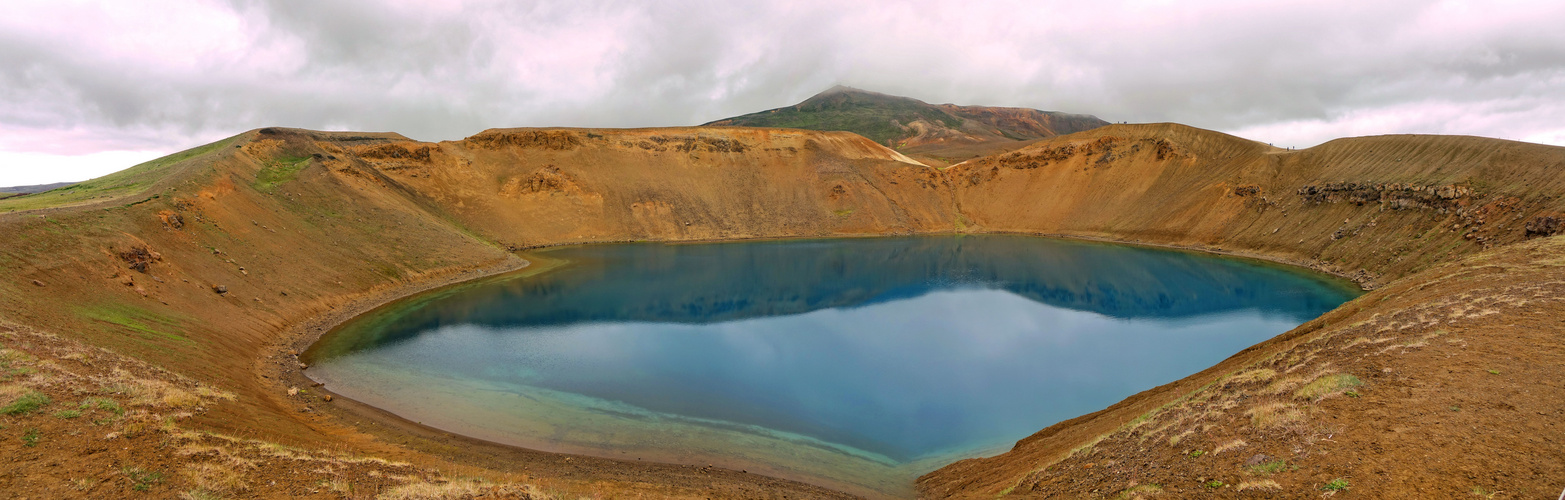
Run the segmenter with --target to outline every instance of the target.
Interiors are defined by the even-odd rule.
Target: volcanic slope
[[[1477,487],[1538,493],[1559,466],[1559,383],[1539,374],[1558,369],[1562,349],[1552,288],[1565,251],[1551,236],[1565,230],[1565,149],[1473,137],[1393,136],[1345,139],[1294,152],[1183,125],[1109,125],[937,170],[856,134],[785,129],[714,127],[624,130],[500,128],[459,141],[424,143],[394,135],[259,129],[77,186],[68,197],[56,192],[0,200],[0,305],[7,366],[0,406],[38,392],[52,397],[37,410],[0,417],[0,448],[16,458],[0,489],[94,497],[95,487],[136,487],[127,458],[87,452],[101,446],[51,419],[90,396],[142,402],[137,420],[104,417],[95,434],[116,433],[116,447],[144,447],[168,479],[154,488],[170,494],[202,486],[173,470],[213,461],[211,453],[182,454],[159,441],[185,428],[293,447],[381,457],[507,484],[538,485],[567,496],[632,494],[680,497],[830,497],[836,493],[809,485],[713,468],[647,464],[504,449],[422,428],[311,387],[295,355],[335,322],[409,292],[522,267],[512,250],[557,244],[961,232],[1018,232],[1170,245],[1255,256],[1346,275],[1378,291],[1206,371],[1041,432],[999,457],[958,462],[919,481],[926,496],[1142,494],[1157,489],[1204,491],[1233,496],[1276,483],[1286,497],[1312,494],[1339,475],[1357,491],[1397,492],[1415,482],[1436,496],[1465,495]],[[249,495],[302,494],[321,481],[356,485],[360,493],[403,487],[405,473],[361,468],[309,478],[237,468]],[[99,347],[155,365],[200,398],[133,396],[104,378],[119,373],[79,350]],[[1295,475],[1246,476],[1226,463],[1241,448],[1300,467]],[[79,488],[48,466],[63,461],[120,472]],[[1156,453],[1135,462],[1123,433],[1164,427]],[[1238,400],[1222,420],[1190,421],[1180,405]],[[1396,454],[1394,436],[1442,444],[1446,455]],[[27,447],[29,429],[42,430],[30,440],[82,441],[81,448]],[[1531,457],[1486,452],[1493,443],[1533,447]],[[1360,420],[1379,427],[1317,433],[1321,425]],[[1347,471],[1348,458],[1395,466]],[[1450,367],[1497,365],[1472,378]],[[1488,457],[1453,470],[1449,456]],[[1509,473],[1486,483],[1459,484],[1493,471]],[[1272,413],[1299,425],[1268,427]],[[1242,367],[1255,380],[1229,384]],[[1218,463],[1208,472],[1174,465]],[[101,389],[70,381],[102,379]]]
[[[961,106],[951,104],[933,105],[911,98],[888,95],[837,85],[796,105],[709,122],[703,126],[778,127],[853,132],[894,148],[932,166],[941,167],[964,160],[1019,148],[1039,139],[1091,129],[1109,124],[1095,116],[1072,114],[1024,108]]]
[[[0,407],[36,391],[54,400],[33,411],[1,416],[0,447],[28,460],[8,464],[0,489],[52,496],[97,496],[132,479],[122,473],[76,489],[48,465],[63,460],[88,462],[87,471],[142,467],[165,478],[155,489],[171,494],[193,485],[177,468],[210,460],[157,446],[166,434],[130,431],[159,426],[110,417],[92,435],[116,434],[116,447],[150,446],[144,464],[105,454],[65,459],[50,450],[75,453],[76,447],[24,449],[26,429],[43,429],[43,441],[60,444],[82,430],[48,427],[55,412],[74,410],[84,396],[116,399],[122,407],[140,395],[63,387],[61,380],[94,377],[97,359],[70,354],[94,346],[142,360],[232,397],[217,401],[148,399],[148,415],[181,415],[169,425],[287,446],[366,454],[443,470],[472,470],[418,450],[482,465],[496,481],[524,481],[571,495],[834,497],[827,489],[736,472],[491,449],[402,422],[355,426],[374,410],[334,418],[328,413],[352,402],[328,398],[301,376],[296,354],[330,322],[418,289],[518,268],[524,264],[507,247],[626,240],[874,234],[950,225],[945,196],[914,190],[906,210],[879,188],[934,178],[938,173],[854,134],[744,129],[722,134],[706,129],[616,131],[544,130],[492,131],[461,142],[423,144],[392,134],[329,133],[264,128],[87,184],[73,196],[39,195],[0,200],[0,233],[0,290],[8,371]],[[319,489],[315,479],[358,485],[358,493],[406,486],[375,476],[280,477],[249,473],[241,466],[234,470],[258,497]],[[34,332],[84,344],[56,357],[29,338]],[[46,362],[48,370],[9,364],[12,355]]]
[[[1565,361],[1565,244],[1560,238],[1565,180],[1565,149],[1474,137],[1390,136],[1341,139],[1298,152],[1176,125],[1108,126],[950,168],[960,221],[972,230],[1038,232],[1147,242],[1260,255],[1353,277],[1376,291],[1190,377],[1134,396],[1105,410],[1051,426],[996,457],[961,461],[919,479],[920,492],[932,498],[1059,497],[1306,497],[1345,489],[1381,498],[1527,498],[1556,495],[1565,472],[1565,388],[1553,374]]]

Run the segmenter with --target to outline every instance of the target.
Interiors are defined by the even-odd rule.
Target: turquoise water
[[[672,245],[634,244],[568,248],[538,254],[550,271],[491,279],[393,304],[346,324],[312,349],[310,375],[333,391],[451,432],[532,448],[624,458],[727,466],[868,492],[904,494],[915,477],[954,459],[1004,450],[1017,440],[1056,422],[1098,410],[1137,392],[1184,377],[1325,312],[1357,294],[1343,283],[1280,266],[1193,253],[1017,236],[940,236]]]

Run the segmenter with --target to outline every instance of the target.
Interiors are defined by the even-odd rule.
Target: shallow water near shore
[[[540,254],[559,265],[546,271],[488,280],[403,300],[346,323],[310,349],[310,376],[340,394],[440,429],[496,442],[545,450],[733,468],[869,493],[908,495],[915,477],[958,458],[994,453],[1053,423],[1103,408],[1137,392],[1179,379],[1330,310],[1359,293],[1346,282],[1267,263],[1186,252],[1020,236],[983,235],[775,241],[698,244],[626,244],[564,248]]]

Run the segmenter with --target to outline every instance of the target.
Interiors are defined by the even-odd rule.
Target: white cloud
[[[79,155],[71,155],[0,151],[0,171],[4,174],[0,183],[6,186],[19,186],[84,181],[166,155],[164,151],[105,151]]]
[[[1565,3],[1536,1],[1114,2],[848,2],[817,0],[786,2],[473,1],[327,2],[164,0],[147,3],[12,1],[0,23],[0,152],[70,155],[107,151],[173,151],[266,125],[394,131],[425,140],[456,139],[490,127],[550,125],[624,127],[690,124],[790,104],[837,83],[939,102],[1015,106],[1092,113],[1113,121],[1175,121],[1282,144],[1306,146],[1339,136],[1394,133],[1458,133],[1561,143],[1560,110],[1565,92]],[[18,171],[0,164],[0,185],[20,183]]]

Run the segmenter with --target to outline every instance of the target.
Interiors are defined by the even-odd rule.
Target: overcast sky
[[[8,0],[0,24],[0,186],[87,179],[151,158],[263,126],[399,132],[420,140],[458,139],[492,127],[535,126],[633,127],[687,125],[792,104],[837,83],[939,103],[1015,106],[1093,114],[1114,122],[1175,121],[1283,145],[1306,147],[1337,137],[1397,133],[1468,134],[1565,145],[1565,1],[1294,1],[962,2],[784,1],[529,2],[523,1],[127,1]]]

